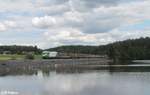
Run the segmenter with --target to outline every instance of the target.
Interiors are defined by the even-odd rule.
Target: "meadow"
[[[14,60],[22,60],[26,59],[26,55],[12,54],[0,54],[0,61]],[[40,55],[34,55],[34,59],[42,59],[42,56]]]

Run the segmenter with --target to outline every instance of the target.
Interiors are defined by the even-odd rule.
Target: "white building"
[[[42,56],[44,58],[53,58],[58,56],[58,52],[54,51],[43,51]]]

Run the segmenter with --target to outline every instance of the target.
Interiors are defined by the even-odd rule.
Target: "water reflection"
[[[31,68],[0,68],[0,76],[6,76],[13,75],[11,76],[24,75],[37,75],[42,73],[44,77],[45,76],[49,76],[50,74],[50,72],[55,72],[59,74],[60,73],[71,73],[69,74],[73,73],[71,74],[78,73],[90,72],[101,71],[106,71],[111,73],[116,72],[150,72],[150,65],[145,64],[147,65],[141,64],[143,65],[137,64],[137,65],[135,64],[131,64],[133,65],[118,66],[120,65],[112,66],[95,66],[91,68],[89,65],[89,67],[87,66],[83,67],[85,66],[77,67],[71,67],[67,66],[62,68],[57,68],[53,69],[48,67],[46,68],[33,68],[35,69]]]
[[[0,77],[0,90],[14,91],[19,92],[19,95],[149,95],[150,93],[149,89],[150,87],[149,80],[150,82],[150,73],[148,72],[141,73],[139,72],[117,72],[113,73],[105,72],[92,72],[76,74],[56,74],[55,72],[51,72],[49,76],[45,76],[39,71],[37,75],[27,76],[12,76]]]
[[[150,89],[149,91],[150,86],[149,81],[150,83],[150,66],[142,64],[142,66],[134,64],[130,65],[118,66],[97,67],[99,66],[93,68],[78,67],[71,67],[55,68],[55,69],[47,67],[43,68],[1,68],[0,71],[0,95],[2,95],[1,92],[6,91],[14,92],[18,92],[18,95],[149,95],[150,93]],[[4,94],[7,95],[11,95],[9,94]]]

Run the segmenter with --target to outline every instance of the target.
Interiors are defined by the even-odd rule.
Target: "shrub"
[[[11,60],[16,60],[17,59],[14,55],[13,57],[12,55]]]
[[[25,59],[29,59],[32,60],[36,57],[33,56],[35,55],[31,53],[27,53],[25,56]]]

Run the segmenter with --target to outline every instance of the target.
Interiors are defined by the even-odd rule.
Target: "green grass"
[[[10,55],[12,54],[5,54],[7,55],[0,54],[0,61],[13,60],[24,60],[25,59],[25,55],[20,55],[16,54]],[[40,55],[34,55],[35,59],[42,59],[42,56]]]
[[[34,55],[35,59],[42,59],[42,55]]]

